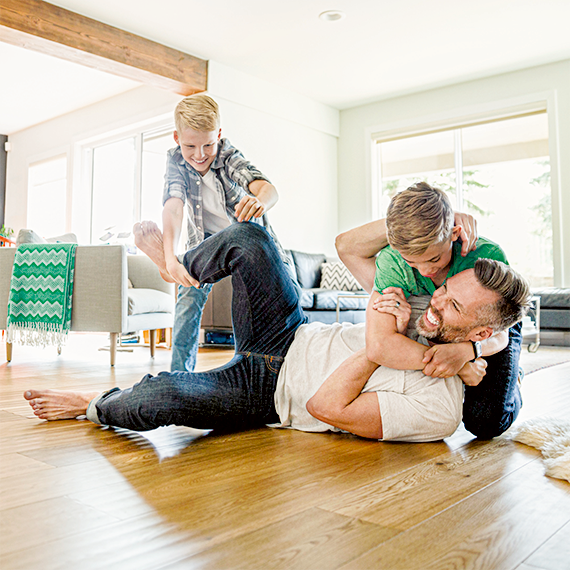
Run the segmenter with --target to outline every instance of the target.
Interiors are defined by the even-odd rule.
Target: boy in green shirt
[[[469,241],[472,230],[466,232],[461,224],[472,223],[472,218],[460,215],[455,224],[451,205],[445,193],[424,183],[419,183],[396,195],[389,206],[385,234],[383,221],[373,222],[337,237],[337,248],[341,258],[365,288],[372,293],[367,313],[366,335],[368,360],[397,369],[422,369],[425,374],[436,377],[446,377],[459,374],[467,385],[464,406],[464,422],[467,428],[480,437],[493,437],[503,432],[515,419],[520,408],[520,394],[517,384],[521,338],[520,327],[487,338],[484,334],[475,342],[454,342],[453,333],[465,317],[461,308],[450,305],[446,297],[445,282],[448,277],[473,266],[477,258],[486,257],[507,263],[505,255],[499,246],[483,238]],[[417,327],[421,335],[436,342],[429,350],[405,336],[405,326],[409,318],[410,308],[406,300],[411,295],[434,295],[430,309]],[[374,286],[372,291],[372,268],[375,264]],[[385,236],[390,244],[374,257],[385,244]]]

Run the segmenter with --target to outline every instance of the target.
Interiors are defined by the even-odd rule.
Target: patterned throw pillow
[[[346,291],[362,291],[362,288],[353,276],[342,262],[334,262],[330,263],[326,262],[321,265],[322,273],[320,287],[324,289]]]

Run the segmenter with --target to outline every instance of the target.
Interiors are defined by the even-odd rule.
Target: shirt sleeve
[[[460,254],[460,245],[454,244],[454,256],[457,261],[457,265],[453,274],[455,274],[467,269],[473,268],[477,259],[484,258],[491,259],[508,264],[508,261],[505,253],[499,245],[485,238],[479,238],[475,251],[471,251],[464,258]]]
[[[401,262],[397,254],[389,245],[381,250],[376,259],[376,269],[374,285],[374,290],[381,292],[386,288],[391,286],[396,287],[400,287],[403,291],[407,299],[413,292],[411,284],[413,280],[413,270],[406,264]]]
[[[258,169],[254,165],[247,161],[239,150],[228,144],[228,148],[224,150],[224,168],[229,178],[242,187],[245,191],[249,193],[249,184],[255,180],[264,180],[270,183],[269,179]]]
[[[181,169],[182,165],[176,160],[176,153],[177,149],[172,149],[168,151],[165,171],[162,204],[164,205],[169,198],[179,198],[185,203],[187,199],[188,191],[187,183],[186,182]]]

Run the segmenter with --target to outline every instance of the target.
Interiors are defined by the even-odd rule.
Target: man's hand
[[[466,256],[470,251],[474,251],[476,248],[476,243],[478,238],[477,225],[476,219],[472,215],[456,212],[453,225],[461,227],[460,239],[462,240],[461,256]]]
[[[445,378],[456,375],[473,357],[473,348],[470,342],[461,342],[463,343],[437,344],[433,346],[425,352],[423,360],[425,364],[423,371],[427,376]]]
[[[396,319],[397,332],[405,335],[411,314],[411,306],[407,301],[402,289],[397,287],[388,287],[382,291],[382,296],[379,296],[373,303],[372,308],[379,312],[393,315]]]
[[[252,217],[259,218],[265,213],[266,208],[265,206],[258,197],[250,195],[245,195],[235,207],[235,212],[239,223],[240,222],[248,222]]]
[[[200,284],[196,279],[192,278],[184,266],[179,262],[177,258],[172,258],[166,261],[167,269],[169,274],[174,280],[177,283],[185,287],[192,287],[199,288]]]
[[[477,386],[486,374],[487,362],[484,358],[479,358],[472,362],[467,362],[458,374],[463,382],[468,386]]]

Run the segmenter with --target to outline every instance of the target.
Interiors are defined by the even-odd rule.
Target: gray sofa
[[[322,264],[326,262],[335,262],[339,260],[328,258],[323,254],[306,253],[287,249],[286,253],[290,256],[295,272],[295,277],[302,291],[301,298],[301,305],[310,322],[317,321],[325,323],[332,323],[338,321],[356,323],[365,322],[365,312],[368,301],[368,296],[363,290],[357,291],[350,291],[335,289],[326,289],[321,287],[322,271],[321,273]]]
[[[540,297],[540,328],[541,344],[561,345],[570,346],[570,288],[543,287],[545,288],[533,288],[532,293]]]

